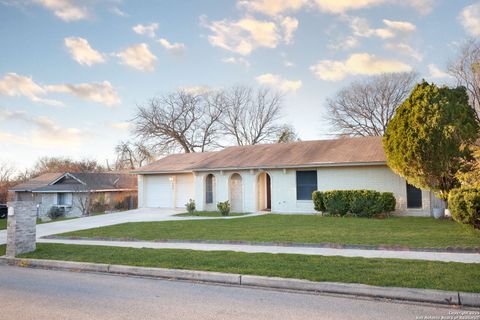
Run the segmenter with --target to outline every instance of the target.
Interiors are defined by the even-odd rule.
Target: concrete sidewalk
[[[231,251],[251,253],[293,254],[310,255],[374,258],[386,258],[407,259],[449,262],[472,263],[480,263],[480,254],[476,253],[425,252],[417,251],[372,250],[358,249],[343,249],[308,247],[280,246],[245,245],[233,244],[210,244],[206,243],[170,242],[130,241],[79,240],[60,239],[39,239],[38,242],[45,243],[57,243],[83,245],[123,247],[136,248],[169,249],[185,249],[205,251]]]
[[[175,215],[186,211],[183,209],[175,210],[169,209],[143,208],[138,209],[120,212],[98,215],[42,224],[38,224],[36,231],[37,239],[45,236],[69,232],[107,226],[132,222],[170,221],[197,220],[224,219],[236,219],[254,216],[262,214],[252,214],[241,216],[217,217],[204,217],[196,216],[188,217]],[[0,244],[6,244],[6,230],[0,230]]]

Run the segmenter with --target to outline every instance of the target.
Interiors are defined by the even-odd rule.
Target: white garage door
[[[186,174],[182,175],[176,175],[176,208],[185,208],[185,204],[190,200],[188,199],[194,199],[194,181],[193,174]]]
[[[161,208],[171,208],[172,206],[173,197],[172,182],[169,180],[170,176],[146,176],[146,181],[145,185],[146,189],[146,206],[154,208],[156,207]]]

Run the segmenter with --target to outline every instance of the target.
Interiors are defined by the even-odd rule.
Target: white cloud
[[[396,42],[394,43],[389,43],[385,45],[385,48],[390,50],[410,56],[419,61],[423,60],[423,55],[408,44],[401,42]]]
[[[258,20],[249,16],[236,21],[226,19],[218,21],[207,22],[203,16],[201,23],[213,33],[208,38],[209,42],[214,46],[246,56],[256,49],[261,47],[266,48],[276,48],[281,40],[288,44],[292,42],[293,32],[298,28],[298,22],[295,18],[287,17],[281,19],[277,21]]]
[[[132,126],[133,125],[129,122],[113,122],[115,123],[110,123],[109,126],[111,128],[121,130],[129,130]]]
[[[103,104],[110,106],[121,103],[121,101],[115,89],[109,81],[105,81],[101,83],[92,83],[70,84],[50,85],[45,87],[48,92],[73,94],[73,95],[83,99]]]
[[[34,3],[38,4],[51,11],[58,17],[66,22],[75,21],[86,19],[89,17],[89,12],[86,6],[80,5],[81,1],[71,0],[33,0]]]
[[[121,17],[129,17],[129,15],[125,12],[123,11],[119,8],[115,6],[116,7],[112,7],[110,10],[112,13]]]
[[[248,12],[249,11],[254,12],[259,12],[271,16],[275,16],[280,15],[286,12],[293,12],[298,10],[305,6],[308,2],[308,0],[241,0],[236,3],[240,7],[246,8]]]
[[[155,55],[150,51],[148,45],[143,43],[137,45],[133,45],[121,52],[117,53],[117,55],[121,60],[122,63],[140,71],[151,72],[155,70],[155,66],[157,59]]]
[[[99,52],[91,47],[87,40],[80,37],[69,37],[64,39],[64,44],[68,49],[73,59],[82,65],[86,65],[90,66],[97,63],[101,63],[105,62],[104,56]]]
[[[467,32],[473,36],[480,37],[480,3],[476,3],[468,6],[464,8],[461,12],[459,17],[460,21]]]
[[[415,9],[421,14],[425,15],[431,12],[437,0],[403,0],[405,5],[409,5]],[[395,1],[396,0],[391,0],[391,2]]]
[[[416,26],[413,24],[409,22],[403,21],[396,21],[385,19],[383,19],[384,24],[388,27],[392,29],[404,32],[412,32],[416,30]]]
[[[31,123],[35,126],[34,127],[31,133],[31,144],[38,146],[40,145],[46,147],[71,146],[79,146],[85,138],[90,137],[90,134],[80,129],[71,127],[61,127],[48,117],[36,117],[31,119]]]
[[[167,39],[163,38],[157,40],[163,47],[169,51],[170,51],[175,54],[183,54],[185,50],[185,45],[182,43],[170,43]]]
[[[404,5],[412,7],[422,14],[426,14],[430,12],[435,4],[436,0],[405,0],[401,1],[395,0],[238,0],[237,3],[238,7],[244,8],[249,12],[258,12],[273,17],[282,15],[286,13],[297,11],[304,8],[316,7],[323,12],[335,14],[343,14],[349,11],[364,9],[376,6],[388,4],[397,5]]]
[[[411,66],[397,60],[381,58],[367,53],[357,53],[351,55],[346,61],[322,60],[315,65],[311,65],[310,69],[317,78],[324,80],[338,81],[343,79],[349,75],[374,75],[383,73],[398,72],[404,72],[412,70]]]
[[[242,57],[227,57],[222,59],[222,62],[232,64],[237,64],[241,65],[245,67],[250,67],[250,62]]]
[[[56,147],[61,146],[65,147],[72,146],[77,146],[86,138],[90,137],[90,133],[77,128],[69,127],[62,127],[49,118],[44,116],[32,116],[22,111],[11,111],[0,109],[0,118],[10,121],[24,122],[30,130],[30,132],[24,132],[13,135],[7,132],[0,132],[0,141],[10,142],[16,144],[29,144],[36,147]]]
[[[328,44],[328,48],[334,50],[348,50],[356,47],[359,46],[360,42],[359,42],[358,38],[357,38],[353,36],[348,36],[348,37],[341,39],[340,39],[335,42],[331,42]]]
[[[31,101],[36,102],[43,104],[55,106],[60,106],[64,104],[60,101],[45,99],[39,97],[47,94],[46,90],[40,85],[34,82],[32,78],[30,77],[19,75],[15,73],[7,73],[0,81],[0,94],[7,96],[23,96],[29,98]]]
[[[364,37],[369,37],[376,36],[383,39],[387,39],[395,37],[400,35],[403,36],[416,30],[416,26],[410,22],[402,21],[395,21],[386,19],[382,20],[386,27],[387,28],[370,28],[368,20],[364,18],[356,17],[350,17],[350,25],[355,36]]]
[[[282,78],[280,75],[268,73],[267,74],[263,74],[256,77],[256,81],[260,84],[269,86],[278,90],[285,93],[288,92],[294,92],[299,89],[302,85],[302,80],[289,80]]]
[[[387,4],[391,4],[395,5],[398,4],[410,6],[412,7],[422,14],[426,14],[430,12],[435,4],[436,0],[405,0],[401,1],[395,0],[315,0],[315,3],[318,8],[319,9],[324,12],[338,14],[342,14],[352,10],[356,10],[369,8],[375,6]]]
[[[395,37],[395,33],[391,30],[387,28],[378,28],[376,29],[370,28],[368,20],[364,18],[356,17],[352,17],[350,22],[350,26],[355,36],[363,37],[367,37],[376,36],[383,39]]]
[[[434,78],[452,78],[452,76],[445,72],[441,70],[434,64],[429,64],[428,67],[429,73],[429,77]]]
[[[152,23],[148,25],[146,25],[138,24],[133,27],[132,28],[133,31],[138,34],[142,35],[146,35],[152,38],[153,38],[157,35],[155,33],[159,26],[159,24],[157,23]]]
[[[284,17],[280,22],[280,24],[283,30],[283,38],[285,42],[285,43],[289,44],[292,42],[293,38],[293,34],[296,30],[298,27],[299,23],[297,19],[290,17]]]
[[[0,81],[0,95],[11,96],[23,96],[29,98],[31,101],[56,106],[60,106],[65,105],[59,101],[40,98],[39,96],[45,96],[51,93],[68,93],[86,100],[101,103],[109,106],[120,103],[120,99],[114,87],[107,81],[100,83],[66,84],[42,85],[35,83],[31,77],[22,76],[15,73],[7,73]]]

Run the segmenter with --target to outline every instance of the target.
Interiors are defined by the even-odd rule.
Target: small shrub
[[[195,212],[196,208],[195,201],[191,199],[190,198],[187,204],[185,204],[186,209],[189,214],[193,214]]]
[[[396,199],[392,192],[382,192],[380,195],[380,199],[382,204],[383,212],[388,213],[394,212],[396,208]]]
[[[65,214],[65,208],[63,207],[51,207],[47,213],[47,215],[51,220],[55,220],[64,216]]]
[[[332,215],[337,215],[342,216],[346,215],[349,211],[349,195],[350,195],[348,191],[342,191],[334,190],[332,191],[327,191],[323,193],[323,200],[325,208],[328,213]]]
[[[228,200],[224,202],[218,202],[217,207],[220,212],[223,216],[227,216],[230,212],[231,206]]]
[[[95,213],[104,213],[107,209],[107,207],[104,202],[98,201],[96,201],[92,204],[90,212]]]
[[[314,209],[317,211],[321,212],[325,212],[326,211],[323,198],[323,192],[319,191],[315,191],[312,193],[312,197],[314,205]]]
[[[375,191],[369,190],[355,190],[350,193],[350,212],[355,215],[361,217],[374,217],[383,211],[382,204],[380,198],[380,193]]]
[[[129,198],[125,198],[121,201],[119,201],[114,204],[114,209],[117,210],[128,210],[129,208]]]
[[[450,191],[449,195],[448,204],[450,210],[453,218],[457,222],[473,226],[475,228],[480,229],[480,189],[476,188],[458,188]]]

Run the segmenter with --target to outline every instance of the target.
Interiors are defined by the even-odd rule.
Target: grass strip
[[[252,253],[245,253],[226,251],[195,251],[191,250],[119,248],[119,247],[52,244],[38,243],[36,251],[21,256],[27,258],[61,260],[139,266],[211,271],[312,280],[313,281],[326,281],[369,284],[370,285],[421,288],[471,292],[480,292],[480,268],[478,264],[453,263],[395,259],[377,259],[317,256],[282,254]]]

